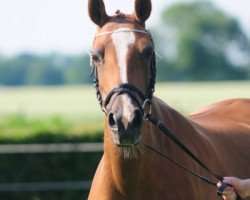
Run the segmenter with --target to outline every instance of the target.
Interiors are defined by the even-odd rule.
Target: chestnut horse
[[[199,165],[191,159],[160,131],[157,127],[143,119],[143,103],[146,99],[147,111],[162,122],[168,128],[201,160],[208,165],[210,169],[223,176],[236,176],[240,178],[250,178],[250,99],[235,99],[227,100],[211,105],[204,109],[185,117],[157,98],[153,96],[155,73],[155,57],[153,41],[149,33],[145,28],[145,21],[149,18],[151,11],[151,0],[135,0],[135,12],[129,15],[117,11],[114,16],[107,16],[103,0],[89,0],[89,15],[91,19],[97,26],[97,32],[94,38],[93,47],[90,52],[92,60],[93,72],[96,76],[95,85],[99,102],[105,114],[104,147],[104,153],[96,172],[89,195],[89,200],[159,200],[163,199],[172,200],[213,200],[222,198],[216,196],[216,188],[211,186],[169,162],[142,144],[146,144],[165,154],[200,174],[213,178]]]

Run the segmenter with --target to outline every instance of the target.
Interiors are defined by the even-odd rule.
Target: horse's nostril
[[[140,110],[136,110],[134,113],[134,114],[131,121],[131,125],[135,127],[140,126],[142,122],[142,112],[141,114]]]
[[[116,122],[114,118],[114,114],[112,113],[110,113],[108,117],[108,120],[110,127],[115,127],[116,126]]]

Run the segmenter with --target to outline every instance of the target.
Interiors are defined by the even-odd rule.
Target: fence
[[[0,145],[0,154],[18,154],[49,153],[75,153],[75,152],[79,153],[102,152],[103,150],[103,143],[78,143],[74,144],[64,143],[62,144],[20,144],[10,145],[8,144]],[[91,185],[91,181],[87,180],[81,181],[71,181],[49,182],[41,182],[25,183],[27,182],[19,183],[0,183],[0,193],[7,192],[42,191],[49,191],[72,190],[78,190],[89,189],[90,185]]]

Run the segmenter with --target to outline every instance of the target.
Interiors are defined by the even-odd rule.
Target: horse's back
[[[214,129],[216,132],[216,130],[220,130],[220,132],[229,132],[234,131],[249,134],[250,137],[250,99],[245,99],[241,98],[243,99],[232,99],[221,101],[219,102],[206,107],[198,111],[192,113],[187,117],[190,119],[194,122],[205,128]]]

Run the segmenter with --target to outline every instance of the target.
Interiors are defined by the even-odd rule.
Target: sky
[[[69,54],[84,54],[91,45],[92,38],[95,31],[95,26],[90,20],[88,16],[87,6],[88,2],[87,0],[0,0],[0,54],[7,55],[13,55],[25,52],[30,52],[46,54],[53,52],[57,52]],[[223,10],[233,16],[238,18],[244,29],[250,37],[250,14],[249,9],[250,5],[250,1],[246,0],[242,0],[238,1],[234,0],[211,0]],[[147,22],[148,27],[155,25],[159,20],[160,14],[163,8],[177,2],[186,2],[191,0],[152,0],[153,10],[150,18]],[[107,13],[110,15],[114,14],[115,10],[118,9],[125,13],[132,13],[134,1],[132,0],[104,0]]]

